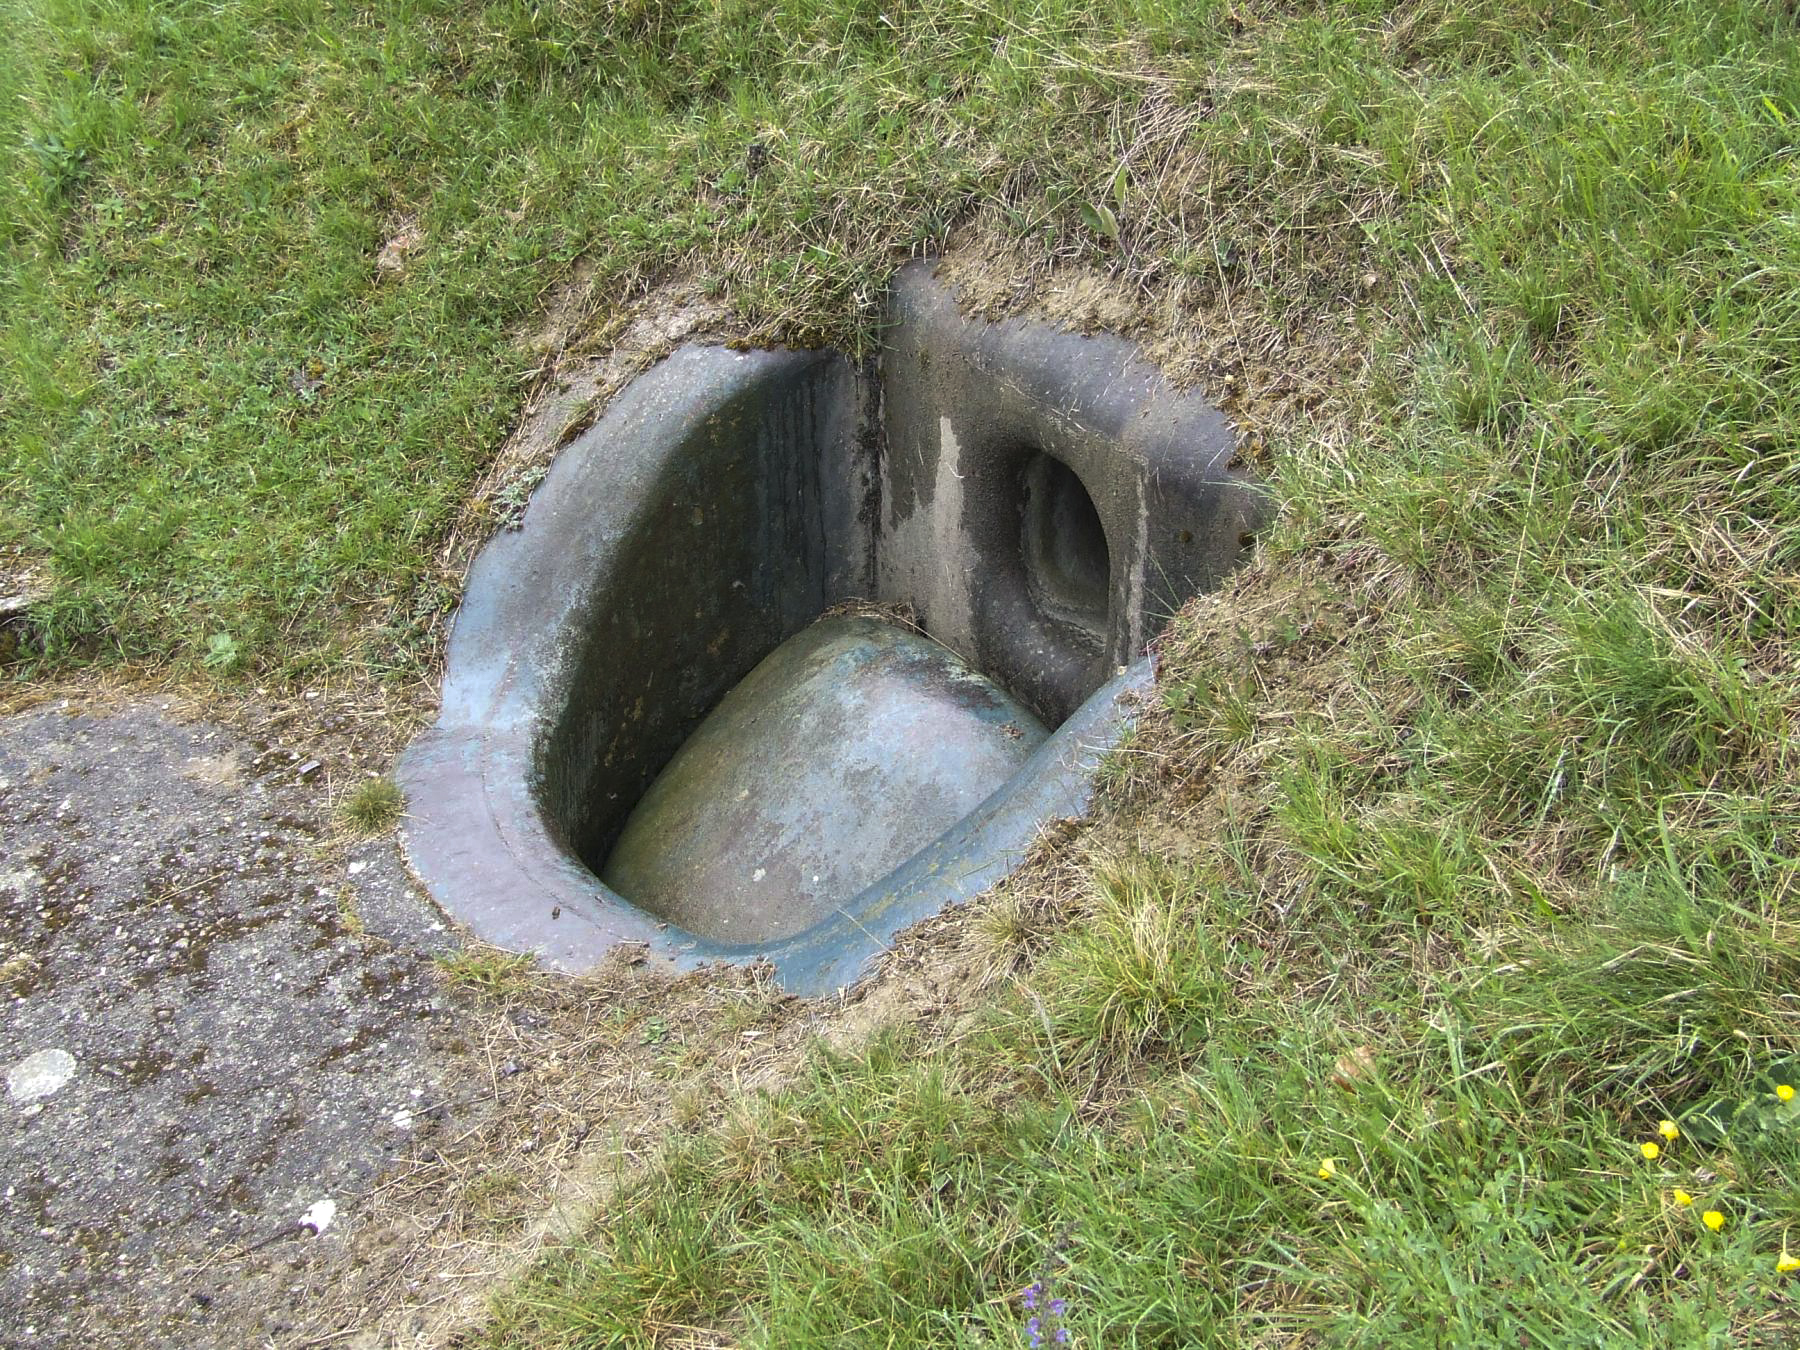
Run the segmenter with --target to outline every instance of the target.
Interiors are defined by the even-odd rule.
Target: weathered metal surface
[[[824,619],[779,647],[733,690],[683,746],[633,811],[601,875],[605,883],[634,903],[702,937],[737,943],[785,939],[826,919],[982,803],[1020,768],[1049,732],[1017,701],[930,639],[866,617]]]
[[[831,354],[684,347],[623,390],[597,425],[566,449],[534,496],[521,528],[496,535],[476,560],[454,625],[438,723],[409,747],[398,767],[409,805],[403,835],[413,865],[440,903],[487,942],[536,953],[560,969],[585,970],[619,942],[641,942],[677,958],[687,938],[604,887],[595,874],[630,808],[707,712],[773,648],[811,621],[848,583],[837,579],[823,541],[842,537],[854,508],[825,483],[823,458],[848,442],[854,393],[848,364]]]

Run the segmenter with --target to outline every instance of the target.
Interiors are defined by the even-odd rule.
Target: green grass
[[[615,303],[677,273],[729,301],[745,334],[868,345],[881,283],[897,260],[964,228],[1029,271],[1083,266],[1131,298],[1150,338],[1268,439],[1281,518],[1251,571],[1177,621],[1158,705],[1107,772],[1111,837],[1164,839],[1169,857],[1122,844],[1086,856],[1078,895],[1013,893],[978,926],[995,969],[1020,969],[952,1042],[896,1036],[850,1058],[819,1053],[793,1088],[738,1102],[726,1127],[680,1139],[589,1236],[495,1304],[492,1345],[660,1345],[712,1334],[749,1345],[1024,1344],[1022,1288],[1051,1279],[1078,1345],[1675,1346],[1794,1343],[1800,1316],[1776,1257],[1800,1243],[1800,1113],[1774,1090],[1800,1076],[1796,630],[1800,625],[1800,34],[1778,6],[1645,1],[1295,5],[616,0],[611,4],[167,7],[2,0],[19,39],[1,75],[0,540],[51,559],[56,580],[39,671],[92,658],[293,677],[330,665],[404,674],[426,662],[448,592],[431,552],[514,415],[540,361],[515,338],[582,258]],[[375,254],[410,219],[424,235],[399,279],[377,280]],[[518,972],[488,955],[450,973],[503,997]],[[1639,1152],[1665,1118],[1683,1131],[1654,1161]]]
[[[472,947],[451,955],[437,958],[437,966],[444,978],[453,985],[472,990],[491,997],[504,997],[515,990],[528,979],[534,964],[530,955],[503,952],[496,949]]]
[[[394,826],[404,814],[405,800],[403,792],[393,780],[386,778],[373,778],[361,782],[343,799],[338,808],[339,817],[352,832],[364,835],[373,835],[383,833]]]
[[[600,295],[621,297],[674,273],[730,298],[748,332],[864,345],[885,276],[911,252],[934,244],[979,201],[1007,198],[1049,230],[1080,231],[1075,215],[1117,151],[1087,139],[1103,110],[1134,95],[1130,66],[1141,48],[1196,72],[1220,38],[1171,0],[1116,7],[1065,0],[1018,14],[941,1],[895,12],[851,2],[773,8],[746,0],[454,4],[409,0],[372,9],[294,0],[227,5],[92,0],[6,0],[11,47],[0,114],[0,540],[50,557],[58,586],[42,633],[48,662],[155,661],[301,677],[331,665],[407,674],[425,658],[450,596],[431,550],[520,405],[542,361],[516,338],[582,258]],[[401,278],[383,280],[374,263],[384,243],[412,220],[423,233]]]
[[[1019,991],[991,1008],[980,1034],[951,1047],[891,1039],[852,1059],[819,1054],[804,1081],[768,1100],[745,1101],[727,1127],[685,1144],[578,1246],[501,1301],[487,1341],[496,1345],[656,1345],[683,1328],[727,1328],[748,1345],[1024,1344],[1023,1287],[1048,1275],[1066,1300],[1076,1345],[1323,1344],[1380,1346],[1736,1345],[1785,1343],[1796,1327],[1774,1261],[1799,1213],[1800,1111],[1780,1105],[1772,1087],[1797,1069],[1792,1023],[1767,1004],[1800,976],[1800,943],[1771,937],[1762,918],[1648,892],[1613,931],[1517,937],[1505,963],[1465,953],[1438,972],[1317,941],[1338,923],[1322,896],[1270,924],[1243,889],[1253,878],[1117,857],[1102,867],[1089,905]],[[1161,894],[1169,902],[1153,929],[1119,922],[1120,904]],[[1639,1154],[1665,1111],[1685,1128],[1653,1164]],[[1710,1207],[1727,1215],[1716,1236],[1699,1222]],[[1367,1069],[1343,1068],[1365,1045]]]
[[[902,1041],[815,1065],[809,1079],[676,1153],[578,1248],[497,1304],[492,1344],[651,1345],[711,1327],[750,1345],[1024,1344],[1023,1287],[1053,1274],[1078,1345],[1669,1346],[1790,1343],[1800,1322],[1776,1258],[1796,1240],[1800,1118],[1773,1090],[1800,1072],[1800,936],[1789,913],[1800,802],[1794,785],[1797,342],[1800,321],[1800,72],[1792,27],[1726,6],[1649,5],[1297,10],[1230,40],[1212,116],[1185,129],[1180,162],[1120,217],[1118,272],[1280,317],[1355,303],[1372,364],[1367,383],[1288,425],[1274,461],[1283,519],[1250,576],[1179,623],[1157,713],[1109,778],[1123,825],[1210,798],[1186,861],[1114,853],[1090,859],[1088,893],[1046,940],[1010,897],[982,932],[1019,941],[1026,973],[986,1011],[982,1035],[950,1045]],[[1639,1152],[1665,1118],[1683,1130],[1653,1162]],[[1131,260],[1149,240],[1167,265]]]

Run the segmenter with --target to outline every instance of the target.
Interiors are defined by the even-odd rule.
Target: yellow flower
[[[1331,1158],[1322,1158],[1320,1162],[1317,1173],[1319,1179],[1330,1180],[1335,1176],[1336,1171],[1335,1160]]]
[[[1717,1210],[1706,1210],[1701,1217],[1708,1228],[1715,1232],[1721,1231],[1725,1223],[1725,1217],[1723,1213]]]
[[[1791,1085],[1783,1083],[1776,1086],[1775,1092],[1781,1102],[1790,1102],[1796,1097],[1796,1089]]]
[[[1777,1261],[1776,1266],[1777,1272],[1785,1274],[1800,1269],[1800,1258],[1796,1258],[1784,1249]]]
[[[1691,1206],[1694,1200],[1693,1195],[1677,1187],[1672,1194],[1675,1204],[1682,1207]]]
[[[1680,1130],[1674,1121],[1665,1119],[1658,1124],[1658,1132],[1667,1142],[1673,1142],[1680,1136]]]
[[[1652,1140],[1640,1144],[1640,1152],[1646,1160],[1655,1160],[1660,1154],[1660,1146]]]

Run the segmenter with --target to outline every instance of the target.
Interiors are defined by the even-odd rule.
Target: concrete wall
[[[667,404],[654,407],[655,435],[635,435],[615,423],[574,514],[562,551],[590,558],[594,580],[566,619],[557,680],[569,693],[539,739],[540,789],[546,812],[576,855],[598,870],[630,808],[704,716],[765,656],[863,579],[854,532],[843,520],[854,509],[855,378],[844,359],[825,353],[760,353],[726,392],[670,427]],[[679,402],[693,397],[690,385],[672,392]]]
[[[881,537],[876,546],[879,598],[912,602],[929,632],[1021,697],[1054,726],[1117,670],[1137,657],[1184,597],[1212,587],[1244,556],[1257,522],[1260,501],[1250,481],[1227,470],[1235,442],[1230,425],[1199,396],[1177,396],[1132,345],[1116,337],[1081,337],[1020,320],[996,325],[965,319],[925,265],[902,271],[892,292],[892,323],[881,362],[882,406]],[[1059,576],[1052,544],[1071,512],[1069,477],[1043,463],[1048,456],[1084,488],[1105,539],[1103,615],[1078,602],[1085,587]]]

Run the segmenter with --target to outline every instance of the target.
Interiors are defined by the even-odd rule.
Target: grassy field
[[[420,671],[450,592],[432,551],[543,365],[519,337],[580,260],[609,306],[678,276],[729,302],[744,336],[868,344],[882,277],[909,251],[948,244],[986,261],[1001,300],[1076,280],[1264,438],[1282,517],[1251,570],[1178,620],[1157,709],[1109,771],[1107,809],[968,918],[986,985],[946,1026],[893,1034],[681,1137],[582,1244],[497,1302],[492,1345],[1071,1345],[1718,1346],[1800,1342],[1800,929],[1795,925],[1800,495],[1800,31],[1782,6],[1720,3],[1270,4],[616,0],[583,4],[205,5],[2,0],[15,40],[1,73],[0,545],[48,562],[58,585],[23,680],[94,659],[272,678]],[[407,229],[419,238],[396,273],[375,258]]]
[[[885,275],[910,251],[932,247],[980,201],[1012,202],[1022,231],[1076,236],[1089,196],[1104,206],[1119,148],[1093,136],[1141,87],[1137,64],[1164,50],[1195,81],[1221,36],[1171,3],[1124,10],[1068,2],[1028,11],[928,5],[890,17],[867,5],[450,3],[110,3],[4,0],[11,45],[4,74],[0,394],[7,471],[0,492],[0,542],[50,558],[58,584],[44,633],[51,664],[104,658],[300,676],[346,663],[406,674],[449,601],[430,551],[544,362],[515,338],[583,258],[596,293],[614,304],[673,274],[730,297],[748,335],[865,344]],[[384,243],[415,231],[402,279],[376,267]]]

